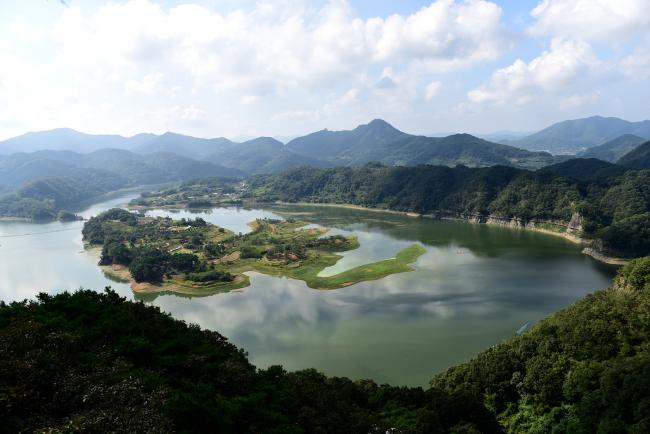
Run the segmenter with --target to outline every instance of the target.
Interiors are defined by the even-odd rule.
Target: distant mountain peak
[[[363,124],[358,126],[356,129],[387,129],[398,130],[386,121],[382,119],[376,118],[378,119],[374,119],[367,124]]]

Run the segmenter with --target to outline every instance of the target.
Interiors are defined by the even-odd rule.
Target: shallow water
[[[175,218],[198,216],[237,232],[249,231],[247,223],[257,217],[291,216],[333,229],[329,233],[354,234],[360,238],[361,248],[343,253],[343,259],[322,273],[329,275],[366,263],[391,257],[401,249],[415,242],[422,244],[428,250],[415,264],[415,271],[332,291],[319,291],[308,288],[303,282],[251,273],[251,286],[240,291],[199,298],[164,295],[147,300],[178,318],[218,331],[249,352],[251,361],[261,367],[280,363],[290,370],[314,367],[328,374],[372,379],[393,384],[425,385],[433,375],[512,335],[527,322],[531,323],[593,291],[607,286],[615,270],[581,254],[580,248],[561,238],[527,231],[458,222],[436,221],[368,211],[316,206],[251,210],[224,208],[201,213],[152,211],[150,215],[171,215]],[[0,222],[0,299],[7,301],[30,298],[41,291],[53,293],[84,287],[100,290],[108,285],[129,298],[134,297],[128,285],[108,280],[96,265],[97,258],[83,251],[80,222],[48,223]],[[93,205],[81,214],[87,217],[128,201],[134,194]]]

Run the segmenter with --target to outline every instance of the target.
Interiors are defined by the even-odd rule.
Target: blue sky
[[[35,0],[20,2],[0,2],[0,98],[7,103],[0,105],[0,139],[33,130],[66,127],[94,133],[178,132],[207,137],[291,136],[324,128],[345,129],[382,117],[404,131],[425,134],[453,132],[532,131],[561,120],[595,115],[616,116],[632,120],[647,119],[650,84],[650,0],[526,0],[522,1],[454,0],[419,1],[357,0],[189,0],[182,2],[167,0],[69,0],[67,7],[54,0]]]

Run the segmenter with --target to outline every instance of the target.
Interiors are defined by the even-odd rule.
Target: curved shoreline
[[[417,218],[426,218],[436,220],[447,220],[478,224],[485,224],[493,226],[505,226],[514,229],[526,230],[564,238],[572,243],[585,246],[582,253],[602,263],[619,266],[627,264],[630,260],[606,255],[592,247],[593,240],[583,238],[570,233],[558,231],[532,225],[509,224],[505,222],[520,222],[517,218],[498,217],[498,223],[488,216],[473,215],[468,217],[456,216],[439,216],[432,214],[421,214],[414,212],[386,209],[353,204],[339,203],[290,202],[279,201],[269,202],[243,201],[240,206],[258,207],[262,208],[266,205],[307,206],[330,207],[385,213]],[[168,205],[161,208],[170,209],[187,209],[186,205],[178,206]],[[563,226],[557,222],[539,221],[535,224],[541,224]],[[154,209],[158,207],[129,206],[129,209]],[[225,205],[216,204],[212,207],[217,207]]]
[[[554,231],[549,229],[532,226],[511,225],[504,223],[505,221],[514,222],[519,220],[515,218],[500,218],[501,222],[494,222],[487,216],[484,221],[478,221],[477,216],[468,217],[436,216],[433,214],[421,214],[413,212],[399,211],[352,204],[321,203],[299,202],[286,202],[278,201],[268,203],[280,205],[317,206],[342,208],[402,215],[409,217],[457,221],[476,224],[484,224],[494,226],[505,226],[510,228],[531,231],[561,237],[575,244],[587,246],[582,251],[582,253],[600,262],[618,266],[627,264],[630,260],[606,255],[590,246],[594,240],[586,239],[567,232]],[[264,202],[247,202],[251,204],[264,205]],[[541,221],[537,223],[555,224],[551,222],[545,222]]]

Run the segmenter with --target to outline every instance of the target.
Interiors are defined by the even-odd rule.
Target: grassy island
[[[319,273],[324,269],[335,264],[342,256],[337,253],[358,248],[357,237],[325,236],[326,228],[305,228],[306,223],[291,219],[285,220],[259,219],[249,223],[252,231],[246,234],[239,234],[206,222],[202,218],[176,220],[166,217],[143,217],[121,209],[112,209],[90,219],[83,228],[84,240],[91,246],[102,246],[99,264],[107,274],[130,282],[134,292],[172,292],[194,296],[202,296],[249,286],[249,278],[243,273],[254,270],[269,275],[285,276],[304,281],[309,287],[317,289],[334,289],[349,286],[359,282],[378,279],[389,275],[414,270],[409,266],[426,251],[422,246],[415,244],[402,250],[393,258],[356,267],[333,276],[320,277]]]

